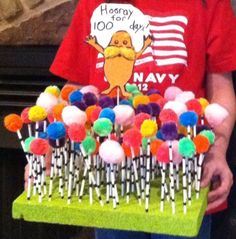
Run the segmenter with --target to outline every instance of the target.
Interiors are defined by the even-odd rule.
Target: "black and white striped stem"
[[[33,196],[37,195],[36,194],[37,188],[37,179],[38,181],[37,176],[37,161],[35,155],[31,156],[33,157],[33,173],[32,171],[33,175]]]
[[[64,175],[65,179],[65,188],[68,189],[68,185],[69,169],[69,149],[70,145],[69,140],[67,140],[63,151],[64,159],[64,171],[65,177]]]
[[[205,123],[205,118],[203,113],[201,116],[201,125],[204,125]]]
[[[194,179],[195,191],[196,189],[197,181],[197,177],[198,163],[198,158],[196,153],[194,156],[194,163],[193,161],[194,169]]]
[[[182,162],[182,169],[183,185],[183,211],[185,215],[187,212],[187,177],[186,166],[187,162],[185,161],[187,161],[185,157],[183,157]]]
[[[28,124],[27,127],[28,129],[28,133],[29,137],[32,137],[32,129],[31,124]]]
[[[100,205],[102,206],[104,205],[102,199],[100,191],[97,185],[96,184],[96,183],[93,173],[92,173],[90,165],[88,159],[84,156],[86,156],[85,152],[81,144],[81,151],[84,158],[85,164],[85,165],[88,169],[88,173],[90,178],[91,178],[92,183],[95,188],[95,191],[99,200]]]
[[[175,172],[176,180],[176,189],[178,192],[180,188],[179,183],[179,164],[175,164],[175,168],[176,168]]]
[[[93,186],[92,188],[93,185],[91,177],[91,174],[89,173],[89,197],[90,205],[94,204],[93,203]],[[92,173],[91,168],[91,155],[89,155],[88,158],[88,162],[90,170],[89,172],[91,171]]]
[[[202,166],[204,160],[205,154],[200,154],[199,156],[197,172],[197,177],[196,192],[196,199],[199,199],[200,195],[200,184],[201,180]]]
[[[147,153],[146,170],[146,177],[145,194],[145,211],[148,212],[149,208],[150,191],[150,162],[151,158],[150,147],[150,139],[148,139],[147,149]]]
[[[75,166],[76,164],[75,171],[75,187],[76,195],[78,198],[79,194],[79,182],[80,172],[80,168],[81,154],[76,153]]]
[[[110,183],[111,185],[110,180],[110,165],[108,164],[106,164],[106,203],[108,204],[110,200]]]
[[[81,202],[82,200],[82,199],[84,192],[85,182],[86,178],[88,171],[87,173],[88,169],[85,164],[85,157],[87,160],[87,156],[86,155],[83,159],[84,163],[84,172],[82,178],[80,190],[79,197],[78,201]]]
[[[114,209],[117,207],[116,196],[118,193],[116,192],[115,181],[115,177],[114,168],[113,164],[110,164],[111,174],[111,184],[112,190],[113,206]]]
[[[106,172],[105,174],[106,169],[105,164],[105,163],[102,159],[101,161],[101,186],[105,185],[104,184]]]
[[[141,205],[141,197],[140,188],[138,175],[136,163],[137,158],[135,156],[134,150],[131,146],[132,163],[134,174],[134,175],[136,186],[137,195],[139,204]]]
[[[25,149],[25,145],[24,141],[22,137],[22,135],[20,131],[21,130],[17,130],[17,133],[16,131],[19,141],[20,139],[21,146],[25,154],[25,156],[29,164],[29,156]]]
[[[126,179],[126,203],[129,203],[130,197],[130,188],[131,172],[131,159],[129,158],[127,158],[127,164]]]
[[[134,170],[132,166],[131,167],[131,191],[133,194],[135,190],[135,186],[134,188],[135,185],[134,182],[135,184]]]
[[[28,182],[27,189],[27,200],[30,200],[31,196],[31,182],[33,174],[33,164],[32,159],[33,161],[33,155],[29,156],[29,164],[28,162],[29,168]]]
[[[45,196],[47,193],[46,177],[46,172],[45,159],[45,155],[40,157],[42,170],[41,180],[43,185],[43,192]]]
[[[64,198],[64,190],[62,170],[62,159],[61,155],[62,157],[60,150],[60,148],[57,148],[56,150],[57,158],[58,162],[57,160],[57,165],[59,177],[59,191],[61,198]]]
[[[140,167],[141,183],[141,196],[143,200],[145,197],[145,177],[146,179],[145,175],[145,171],[144,158],[146,156],[144,156],[142,147],[140,147]]]
[[[192,158],[189,158],[188,161],[188,165],[187,163],[188,171],[187,169],[188,173],[188,204],[191,205],[192,193]]]
[[[37,174],[38,182],[38,186],[39,202],[40,204],[42,201],[42,189],[41,185],[42,187],[41,178],[41,167],[40,160],[40,156],[37,156]]]
[[[124,158],[126,159],[122,161],[121,166],[121,196],[123,197],[125,193],[125,179],[126,165],[127,158]]]
[[[69,204],[71,203],[72,191],[72,187],[73,187],[72,183],[74,170],[74,166],[75,152],[74,142],[72,140],[71,143],[71,150],[69,162],[69,180],[68,187],[67,202]]]
[[[100,178],[101,174],[101,160],[99,156],[100,155],[95,155],[94,158],[95,161],[96,159],[96,183],[99,189],[100,189],[101,182]]]
[[[35,123],[35,138],[39,138],[39,123],[37,120]]]
[[[164,163],[160,163],[161,165],[161,196],[160,211],[162,212],[164,211],[164,207],[165,193],[165,188],[166,182],[165,184],[166,178],[166,164]]]
[[[55,172],[54,168],[56,163],[56,151],[53,149],[51,164],[50,171],[50,175],[49,190],[49,201],[51,201],[53,189],[54,171]]]

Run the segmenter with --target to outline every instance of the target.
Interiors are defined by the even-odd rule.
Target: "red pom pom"
[[[202,135],[197,135],[193,140],[194,143],[196,147],[196,152],[199,154],[205,153],[209,150],[210,144],[210,143],[207,137],[206,137]]]
[[[33,154],[38,155],[44,155],[48,153],[49,149],[49,145],[48,141],[44,139],[39,138],[34,140],[33,140],[30,145],[30,150]]]
[[[68,130],[67,132],[70,139],[75,142],[79,142],[83,141],[86,136],[86,130],[84,125],[76,124],[78,123],[74,123],[70,125],[69,124]]]
[[[30,107],[28,107],[24,109],[21,113],[21,118],[23,122],[23,123],[28,124],[32,123],[32,122],[29,118],[29,111]]]
[[[123,142],[126,146],[136,148],[134,147],[139,147],[141,145],[142,141],[142,136],[139,130],[135,129],[129,129],[126,131],[125,132],[123,136]]]
[[[162,123],[173,122],[178,123],[178,117],[177,115],[173,110],[169,109],[163,109],[160,113],[159,118]]]
[[[158,148],[156,156],[157,161],[163,163],[168,163],[170,162],[169,157],[169,148],[167,144],[166,143],[162,143],[164,144],[160,144],[162,145]]]
[[[193,99],[186,102],[187,109],[190,111],[193,111],[199,115],[202,115],[203,113],[202,107],[200,103],[197,99]]]

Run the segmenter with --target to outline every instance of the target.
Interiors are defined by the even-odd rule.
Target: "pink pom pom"
[[[187,111],[187,108],[185,104],[181,102],[175,101],[171,101],[167,102],[163,108],[164,109],[172,109],[177,115],[178,116]]]
[[[31,142],[30,146],[30,150],[33,154],[38,155],[44,155],[48,153],[49,149],[49,145],[48,141],[44,139],[38,138],[39,139],[35,139]]]
[[[99,117],[99,115],[102,110],[103,109],[99,106],[95,106],[97,107],[92,111],[91,116],[91,122],[94,123]]]
[[[129,129],[126,131],[125,132],[123,136],[123,142],[126,146],[135,148],[140,146],[142,142],[142,136],[139,130],[135,129]]]
[[[180,164],[182,161],[182,157],[179,153],[178,146],[179,148],[179,142],[176,140],[175,140],[173,141],[172,142],[173,158],[173,163],[178,164]]]
[[[99,154],[102,159],[107,163],[116,164],[120,164],[125,158],[125,154],[123,149],[121,145],[116,141],[111,140],[107,140],[101,144],[99,150]]]
[[[36,102],[36,105],[39,106],[43,107],[46,111],[47,113],[51,113],[54,106],[58,104],[58,98],[53,95],[52,94],[43,92],[44,93],[41,93]]]
[[[29,109],[31,108],[28,107],[24,109],[21,113],[21,118],[24,124],[29,124],[33,122],[29,119]]]
[[[171,109],[164,109],[160,112],[159,117],[159,118],[162,123],[163,125],[163,123],[172,122],[178,123],[178,117],[176,113]]]
[[[203,112],[202,107],[200,103],[197,99],[192,99],[188,101],[187,100],[186,104],[188,111],[193,111],[199,115],[202,115]]]
[[[69,137],[71,141],[78,142],[79,142],[83,141],[86,136],[86,131],[85,126],[80,124],[74,123],[72,124],[70,124],[67,131]]]
[[[181,92],[182,94],[182,90],[179,88],[175,86],[171,86],[167,88],[164,94],[164,98],[168,100],[168,101],[172,101],[175,100],[176,96],[180,94]]]
[[[162,145],[161,143],[161,146],[158,148],[156,156],[157,161],[163,163],[169,163],[169,148],[167,143],[165,141]]]
[[[134,124],[138,130],[139,129],[140,129],[142,124],[144,120],[151,119],[151,115],[150,115],[146,113],[140,113],[136,115],[135,114],[134,120]]]
[[[223,107],[220,105],[216,103],[212,103],[214,104],[209,104],[206,108],[204,114],[205,112],[205,117],[210,125],[214,128],[214,127],[218,126],[227,118],[229,114],[227,110]]]
[[[90,85],[89,85],[82,87],[80,90],[80,91],[82,94],[89,93],[93,93],[97,98],[99,96],[99,92],[98,88],[94,87],[96,86]]]
[[[189,91],[183,91],[183,92],[176,96],[175,101],[176,101],[180,102],[185,103],[190,100],[195,98],[195,96],[193,92]]]
[[[65,124],[68,125],[75,123],[77,123],[83,125],[86,123],[87,117],[86,113],[82,111],[75,106],[67,106],[63,108],[62,114],[62,118]]]
[[[115,123],[120,125],[123,126],[127,126],[133,124],[135,114],[134,110],[131,106],[127,105],[118,105],[113,108],[113,109],[115,113]]]

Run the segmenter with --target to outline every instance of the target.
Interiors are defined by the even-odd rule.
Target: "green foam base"
[[[114,210],[112,206],[112,200],[107,204],[101,207],[94,191],[94,201],[93,206],[89,204],[88,194],[84,196],[82,202],[78,203],[77,197],[73,195],[71,204],[68,206],[66,198],[62,199],[59,196],[55,191],[51,202],[45,197],[42,203],[38,203],[38,196],[32,197],[30,201],[27,201],[26,196],[26,192],[24,192],[13,202],[12,213],[14,219],[23,219],[27,221],[80,226],[117,229],[133,231],[139,231],[153,233],[168,234],[172,235],[192,237],[197,235],[204,215],[207,204],[207,196],[208,188],[201,190],[200,199],[196,200],[194,194],[192,198],[192,205],[188,207],[187,214],[183,215],[182,192],[176,193],[176,214],[172,215],[170,203],[166,201],[164,212],[160,213],[160,197],[157,197],[157,193],[160,191],[152,187],[151,194],[150,204],[148,213],[145,212],[144,207],[145,203],[142,200],[142,206],[138,205],[137,199],[132,194],[128,205],[126,202],[126,198],[120,198],[120,205]],[[105,201],[104,195],[103,200]]]

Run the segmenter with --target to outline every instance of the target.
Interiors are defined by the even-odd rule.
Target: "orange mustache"
[[[109,58],[113,58],[119,56],[121,56],[129,60],[134,60],[136,59],[136,55],[134,50],[132,48],[120,47],[111,46],[107,47],[104,51],[104,55],[106,59]]]

